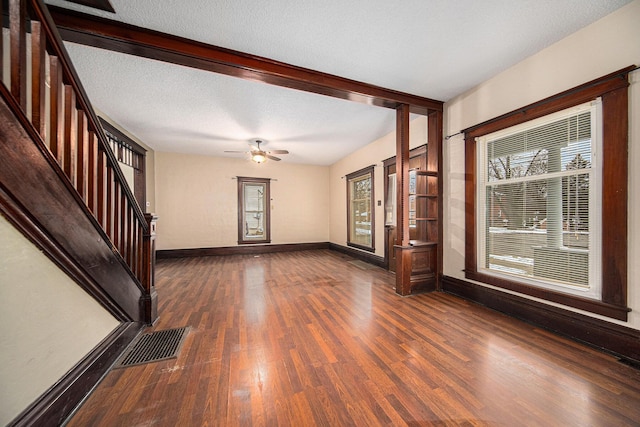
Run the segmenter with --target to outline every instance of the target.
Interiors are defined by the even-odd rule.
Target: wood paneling
[[[463,425],[476,426],[635,426],[640,418],[640,371],[617,361],[613,356],[449,294],[436,292],[404,298],[394,294],[394,276],[381,268],[362,270],[347,262],[353,259],[330,250],[270,254],[174,259],[158,262],[156,286],[161,294],[160,318],[152,330],[188,326],[192,328],[177,359],[111,371],[70,422],[69,426],[153,425],[174,426],[241,425],[342,426],[346,425],[427,426]]]

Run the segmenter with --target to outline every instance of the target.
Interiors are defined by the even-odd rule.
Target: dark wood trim
[[[116,13],[115,9],[114,9],[109,0],[67,0],[71,2],[97,9],[102,10],[113,13]]]
[[[345,176],[346,185],[347,227],[347,245],[359,249],[374,252],[375,250],[375,172],[375,165],[371,165],[354,172],[350,173]],[[368,174],[370,175],[371,185],[370,205],[371,219],[370,231],[371,233],[371,246],[367,246],[351,242],[351,191],[350,180],[360,177]]]
[[[347,242],[347,246],[357,249],[370,252],[375,252],[375,248],[373,247],[369,247],[362,245],[357,244],[349,242]]]
[[[528,295],[561,304],[620,320],[626,321],[628,313],[632,309],[622,306],[616,305],[593,299],[585,298],[570,294],[562,293],[539,287],[525,285],[514,281],[500,278],[476,272],[466,272],[466,278]]]
[[[331,250],[345,254],[355,258],[377,266],[382,268],[386,268],[384,258],[376,255],[349,247],[347,247],[333,243],[329,243],[328,245]]]
[[[237,77],[339,98],[393,109],[402,104],[409,105],[412,113],[426,115],[433,111],[443,111],[443,102],[400,92],[272,60],[155,31],[49,5],[49,10],[63,38],[67,41],[176,64]]]
[[[508,315],[606,351],[636,364],[640,363],[640,331],[539,302],[455,278],[444,275],[442,282],[444,291],[475,302]]]
[[[384,173],[383,184],[383,201],[385,208],[385,231],[384,240],[385,250],[384,254],[386,267],[391,271],[395,272],[395,262],[396,264],[395,251],[396,240],[393,236],[390,242],[390,234],[395,236],[396,228],[396,224],[390,225],[386,225],[386,206],[388,202],[387,196],[389,189],[389,175],[396,173],[396,156],[383,160],[383,169]],[[426,170],[427,144],[425,144],[414,148],[409,151],[409,170],[418,169]],[[415,228],[409,228],[409,236],[410,240],[418,240],[417,236],[424,230],[417,231],[425,226],[425,224],[417,224]],[[424,187],[422,192],[426,192],[426,185],[418,187]],[[396,199],[393,204],[398,204]],[[426,229],[424,233],[426,236]]]
[[[145,291],[142,296],[140,302],[141,311],[145,322],[150,325],[154,324],[158,318],[158,297],[155,285],[156,258],[156,246],[155,242],[158,216],[154,214],[148,213],[145,216],[147,223],[147,232],[143,233],[142,240],[139,244],[138,248],[142,273],[141,278],[142,284]]]
[[[71,86],[76,96],[77,109],[85,112],[89,124],[88,128],[94,131],[101,147],[105,152],[110,168],[119,183],[127,182],[119,167],[115,167],[117,160],[110,149],[108,149],[108,143],[96,114],[91,105],[88,97],[72,64],[67,52],[64,48],[64,43],[49,11],[49,6],[42,3],[43,7],[34,7],[31,19],[42,22],[51,51],[49,53],[51,57],[58,65],[60,74],[59,78],[60,82]],[[144,227],[146,226],[143,210],[138,206],[134,195],[128,186],[123,184],[122,188],[131,205],[139,223]],[[52,73],[52,90],[53,88],[53,71]],[[52,114],[52,122],[54,122],[54,115]]]
[[[27,2],[15,0],[8,0],[8,10],[10,19],[9,30],[9,51],[11,68],[10,69],[10,80],[11,92],[19,104],[22,109],[26,111],[27,103],[27,72],[26,28]]]
[[[627,303],[628,247],[628,141],[629,130],[628,113],[628,90],[626,85],[614,90],[610,91],[602,95],[603,148],[602,153],[602,250],[602,301],[611,304],[621,307],[626,307]],[[626,315],[622,320],[626,320]]]
[[[101,117],[98,118],[104,130],[108,131],[119,139],[127,143],[133,151],[143,156],[146,155],[147,150],[133,140],[110,123]]]
[[[385,269],[384,258],[364,251],[328,242],[317,242],[313,243],[281,244],[273,244],[242,246],[182,249],[158,250],[156,254],[158,259],[165,259],[191,257],[212,256],[241,255],[249,255],[270,253],[285,252],[328,249],[345,254],[383,268]]]
[[[461,132],[465,134],[465,139],[470,136],[477,137],[544,116],[595,99],[605,93],[618,89],[628,87],[627,74],[635,69],[635,64],[622,69],[536,102],[465,129]]]
[[[441,279],[443,272],[443,266],[444,248],[443,241],[444,231],[443,227],[444,221],[444,205],[443,196],[444,192],[443,165],[443,112],[433,112],[428,117],[428,134],[427,157],[427,171],[432,172],[436,172],[437,180],[437,216],[438,220],[435,233],[438,234],[434,240],[433,235],[429,236],[428,240],[437,242],[436,253],[436,289],[441,290]],[[427,193],[431,193],[431,189],[427,188]],[[432,234],[432,229],[428,231]]]
[[[73,413],[90,393],[100,382],[104,376],[122,353],[138,335],[144,327],[144,323],[128,322],[120,325],[62,378],[12,421],[8,426],[53,426],[62,425]]]
[[[24,208],[19,205],[6,193],[0,187],[0,213],[30,241],[40,249],[47,257],[95,299],[108,311],[119,320],[123,321],[132,319],[119,305],[115,303],[105,291],[95,283],[91,277],[81,268],[77,266],[69,256],[47,233],[42,230],[31,216],[25,213]]]
[[[158,259],[210,256],[243,255],[249,255],[269,253],[298,251],[309,250],[329,249],[329,242],[318,242],[316,243],[277,244],[267,244],[243,246],[219,247],[205,248],[183,249],[177,249],[159,250],[155,253]]]
[[[87,292],[120,320],[134,321],[141,320],[138,303],[142,292],[139,283],[89,210],[33,127],[8,94],[4,85],[0,86],[0,121],[4,124],[0,129],[0,188],[2,192],[0,203],[3,212],[27,237],[44,250],[49,257]],[[24,167],[24,160],[29,158],[29,167]]]
[[[140,208],[143,212],[146,210],[146,152],[148,151],[118,129],[101,117],[98,118],[102,127],[107,134],[107,141],[112,142],[117,146],[118,153],[114,153],[117,160],[133,168],[134,172],[133,193]]]
[[[617,319],[626,321],[630,310],[627,306],[627,248],[628,244],[627,221],[628,180],[627,176],[628,118],[628,73],[636,67],[630,66],[623,69],[558,94],[465,130],[465,266],[466,278],[500,287]],[[517,281],[500,278],[478,272],[476,256],[476,138],[503,129],[594,100],[600,96],[602,100],[603,127],[602,132],[603,160],[602,185],[603,189],[601,202],[602,210],[602,296],[599,301],[527,285]]]
[[[410,150],[409,153],[409,158],[411,159],[418,156],[426,154],[427,150],[427,144],[423,144]],[[386,169],[386,167],[395,166],[396,162],[396,156],[394,156],[383,160],[383,165]],[[395,168],[393,168],[393,172],[388,173],[395,173]]]
[[[260,178],[244,177],[238,176],[237,179],[238,184],[237,191],[237,200],[238,224],[237,233],[238,239],[237,243],[240,245],[244,245],[267,244],[271,242],[271,208],[270,185],[270,178]],[[245,183],[251,183],[260,184],[265,186],[264,203],[264,218],[263,223],[265,230],[264,239],[246,239],[244,234],[245,220],[245,210],[244,187]]]
[[[408,246],[410,238],[409,225],[409,174],[410,152],[409,148],[410,128],[410,118],[409,111],[406,105],[402,105],[397,108],[396,113],[396,161],[395,165],[396,169],[396,240],[395,245],[400,246]],[[397,258],[397,262],[401,262],[401,258]]]

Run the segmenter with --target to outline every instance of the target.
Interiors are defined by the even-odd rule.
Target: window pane
[[[269,220],[269,184],[268,180],[257,178],[248,178],[238,177],[240,194],[238,205],[238,239],[239,243],[267,243],[270,241]]]
[[[550,123],[545,125],[519,132],[493,140],[487,141],[487,181],[494,181],[526,177],[558,172],[567,169],[567,165],[579,155],[586,163],[591,161],[591,112],[585,112],[580,114]]]
[[[264,216],[264,204],[265,184],[248,183],[244,183],[244,212],[245,228],[244,234],[246,239],[265,239],[263,218]]]
[[[486,146],[485,167],[486,174],[484,203],[485,233],[483,258],[480,262],[484,269],[510,275],[543,280],[543,282],[589,288],[589,250],[590,232],[589,209],[591,194],[591,111],[587,111],[546,124],[502,136],[496,139],[487,138]]]
[[[584,286],[588,285],[589,270],[588,265],[589,232],[588,213],[589,198],[588,185],[588,175],[576,175],[568,177],[540,180],[511,184],[504,184],[487,187],[487,195],[486,204],[488,208],[486,235],[485,267],[491,270],[534,278],[542,278],[564,283]],[[576,182],[578,187],[583,186],[581,190],[576,191]]]
[[[388,183],[386,200],[385,209],[385,225],[395,225],[395,217],[397,197],[396,190],[396,173],[388,175]]]
[[[349,211],[349,230],[348,243],[366,247],[369,248],[373,247],[372,230],[373,221],[372,202],[372,173],[368,172],[361,175],[353,177],[348,179]]]
[[[409,227],[414,229],[417,225],[416,218],[416,198],[415,194],[417,193],[417,175],[415,170],[410,170],[409,174]]]

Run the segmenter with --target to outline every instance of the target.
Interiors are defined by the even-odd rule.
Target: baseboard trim
[[[447,276],[443,276],[442,284],[444,292],[459,296],[500,312],[592,346],[631,362],[636,365],[640,363],[640,331],[598,319],[578,313],[479,285],[468,281]]]
[[[74,412],[101,380],[129,344],[134,340],[145,325],[139,322],[127,322],[121,324],[82,360],[61,379],[42,395],[11,422],[8,426],[31,426],[36,425],[47,426],[60,425],[71,416]]]
[[[387,268],[384,258],[371,253],[359,250],[349,247],[340,245],[333,243],[329,243],[329,249],[338,252],[345,254],[357,259],[364,261],[382,268]]]
[[[156,250],[156,259],[178,258],[208,256],[239,255],[248,255],[269,253],[308,250],[329,249],[329,242],[316,242],[312,243],[280,244],[248,245],[226,247],[198,248],[190,249],[182,249]]]

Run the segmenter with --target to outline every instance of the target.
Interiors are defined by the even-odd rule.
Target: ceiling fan
[[[251,151],[223,151],[226,153],[247,153],[251,155],[251,160],[257,163],[262,163],[269,159],[276,161],[280,161],[281,159],[277,157],[273,156],[273,154],[289,154],[288,150],[277,150],[265,151],[261,149],[260,144],[266,141],[259,139],[254,139],[250,141]]]

